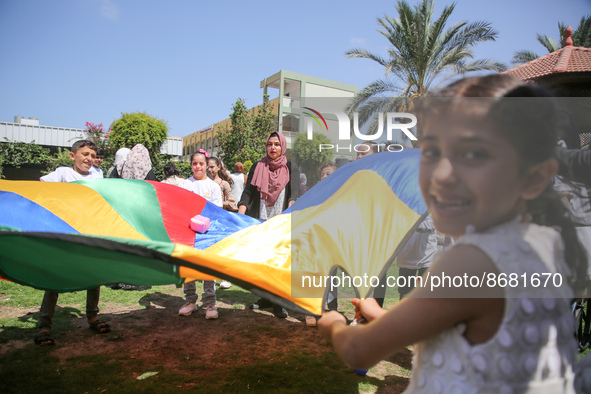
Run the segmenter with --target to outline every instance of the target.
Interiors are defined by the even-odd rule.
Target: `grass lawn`
[[[109,334],[99,335],[89,330],[84,315],[86,294],[82,292],[60,294],[52,331],[57,346],[39,346],[32,342],[37,331],[38,311],[43,295],[42,291],[0,280],[0,393],[96,393],[115,392],[164,393],[184,391],[211,393],[232,391],[353,393],[400,392],[406,387],[410,374],[411,352],[407,350],[373,367],[365,377],[359,376],[339,359],[330,345],[320,337],[316,328],[306,326],[303,315],[291,312],[288,319],[278,319],[266,311],[252,311],[247,306],[259,297],[234,285],[229,290],[217,290],[219,320],[205,320],[202,309],[188,317],[178,317],[178,308],[184,303],[182,290],[172,286],[158,286],[146,291],[124,291],[101,287],[100,317],[112,326]],[[339,292],[339,309],[349,318],[353,318],[353,307]],[[398,299],[386,298],[386,306],[393,305]]]

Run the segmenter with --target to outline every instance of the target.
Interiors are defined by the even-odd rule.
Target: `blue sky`
[[[0,0],[0,49],[2,54],[0,80],[0,121],[12,122],[15,115],[38,118],[42,125],[84,128],[85,122],[102,123],[107,127],[125,112],[145,112],[167,122],[170,136],[184,136],[228,117],[234,102],[241,96],[249,108],[261,104],[263,91],[259,86],[260,81],[282,69],[356,85],[360,88],[383,76],[383,69],[371,60],[346,58],[344,52],[355,47],[364,48],[386,56],[387,40],[377,32],[376,18],[386,14],[394,16],[394,1],[375,0],[363,1],[204,1],[192,0]],[[536,33],[547,34],[557,39],[557,23],[561,21],[576,27],[582,15],[591,14],[591,0],[458,0],[451,22],[483,20],[490,22],[499,34],[497,41],[481,44],[474,49],[477,58],[492,58],[509,64],[515,50],[529,49],[545,55],[545,50],[536,40]],[[436,0],[437,16],[451,0]]]

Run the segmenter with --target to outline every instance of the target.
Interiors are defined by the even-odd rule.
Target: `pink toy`
[[[199,215],[197,215],[192,218],[191,217],[191,222],[190,226],[193,231],[204,234],[209,228],[210,226],[210,219],[206,217]]]

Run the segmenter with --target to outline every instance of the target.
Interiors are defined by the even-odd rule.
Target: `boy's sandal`
[[[49,331],[45,330],[43,330],[38,332],[34,339],[35,343],[35,344],[42,345],[55,345],[55,341],[51,338]]]
[[[93,331],[97,333],[102,334],[109,333],[110,331],[110,327],[108,324],[97,319],[97,320],[91,323],[89,323],[89,328]]]

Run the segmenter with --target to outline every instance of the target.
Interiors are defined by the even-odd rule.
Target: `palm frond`
[[[346,52],[347,58],[363,58],[372,60],[384,66],[388,65],[387,64],[387,60],[386,60],[382,58],[378,55],[376,55],[366,50],[354,48]]]
[[[582,17],[577,28],[573,33],[572,37],[575,46],[587,47],[587,48],[591,47],[591,15],[587,15]]]
[[[546,35],[537,34],[537,39],[548,51],[550,53],[554,52],[560,49],[560,47],[556,41],[550,37]]]
[[[480,59],[478,60],[464,63],[462,69],[462,73],[465,73],[475,71],[480,71],[489,70],[498,72],[502,72],[508,70],[507,65],[501,62],[495,61],[491,59]]]
[[[531,51],[526,50],[522,50],[517,52],[513,55],[512,61],[511,61],[514,66],[527,63],[536,59],[539,57],[537,54]]]
[[[359,121],[371,121],[371,114],[380,109],[397,107],[401,103],[392,98],[395,95],[410,97],[423,96],[431,90],[433,85],[448,73],[452,76],[473,71],[487,70],[502,71],[507,67],[501,63],[488,59],[473,60],[473,47],[479,42],[494,41],[498,34],[488,22],[480,21],[469,23],[465,21],[449,26],[448,21],[456,6],[455,2],[448,6],[435,18],[434,0],[423,0],[412,7],[404,0],[398,0],[395,6],[397,17],[385,15],[377,19],[379,33],[385,37],[390,45],[387,52],[387,59],[364,50],[356,49],[347,52],[348,57],[368,58],[377,62],[384,66],[385,79],[373,82],[361,91],[354,101],[353,110],[359,112]]]

